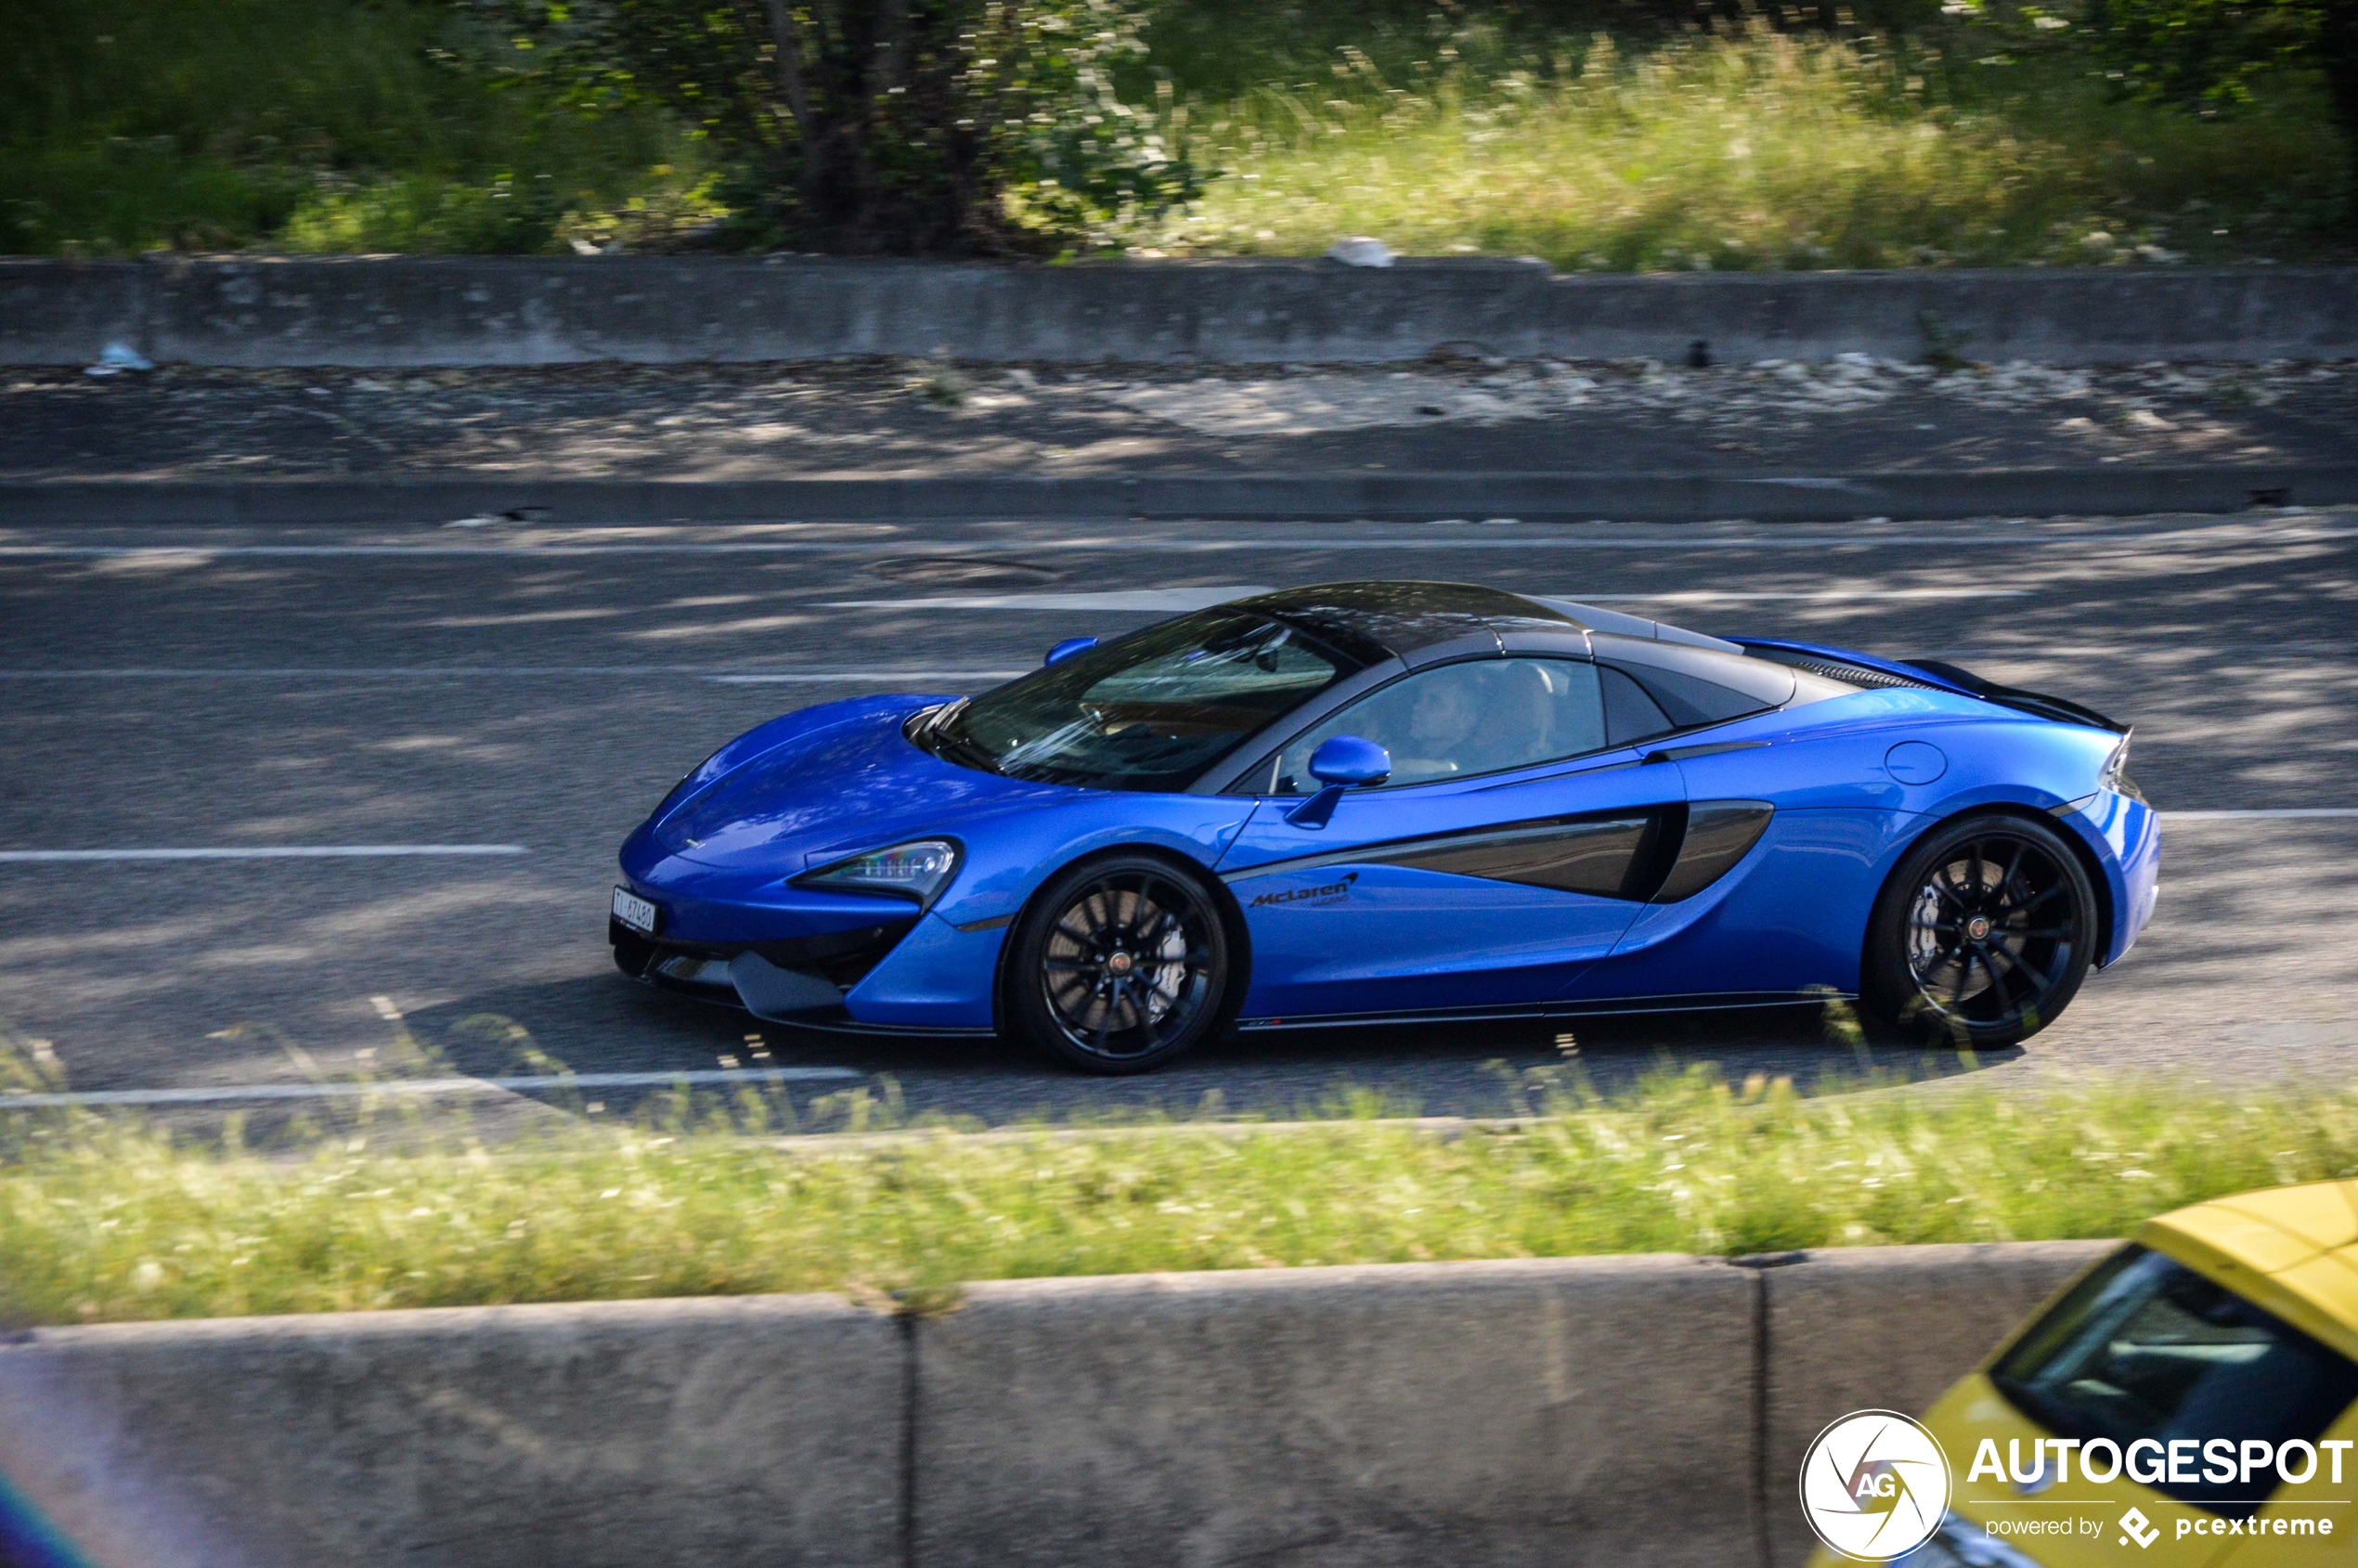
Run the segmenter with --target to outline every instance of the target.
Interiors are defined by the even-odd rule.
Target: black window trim
[[[1287,732],[1273,745],[1264,747],[1251,763],[1236,770],[1234,778],[1212,793],[1276,799],[1300,798],[1274,793],[1275,770],[1288,746],[1337,712],[1407,679],[1453,666],[1519,659],[1554,659],[1595,665],[1600,661],[1569,650],[1478,653],[1401,668],[1386,679],[1352,692],[1340,701],[1318,705],[1318,711],[1305,721],[1296,722],[1311,705],[1289,716]],[[1535,780],[1510,779],[1504,776],[1594,758],[1618,751],[1633,751],[1678,732],[1665,732],[1642,742],[1615,745],[1477,773],[1397,784],[1366,786],[1385,792],[1465,784],[1477,780],[1496,780],[1483,788],[1500,788]],[[1339,682],[1322,696],[1340,691],[1346,683]]]

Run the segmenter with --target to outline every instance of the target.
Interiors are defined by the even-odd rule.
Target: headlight
[[[953,877],[960,860],[959,845],[950,839],[933,838],[911,841],[849,857],[791,879],[795,886],[890,894],[909,898],[923,905],[930,903]]]

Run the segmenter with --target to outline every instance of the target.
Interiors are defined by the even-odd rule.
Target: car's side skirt
[[[1800,991],[1770,991],[1690,993],[1555,1002],[1506,1006],[1483,1006],[1391,1013],[1361,1013],[1242,1019],[1235,1026],[1242,1031],[1283,1029],[1359,1027],[1373,1025],[1519,1019],[1541,1019],[1821,1005],[1830,1001],[1856,1001],[1856,994],[1820,987]]]

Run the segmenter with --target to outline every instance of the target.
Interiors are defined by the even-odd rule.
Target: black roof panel
[[[1581,624],[1549,607],[1511,592],[1478,585],[1418,581],[1357,581],[1289,589],[1237,602],[1236,606],[1284,619],[1370,663],[1389,654],[1406,657],[1424,648],[1483,631],[1495,632],[1514,625],[1577,629]]]

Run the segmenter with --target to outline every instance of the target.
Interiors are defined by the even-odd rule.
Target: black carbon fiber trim
[[[1706,888],[1720,878],[1748,853],[1763,834],[1775,810],[1769,803],[1752,800],[1718,800],[1691,803],[1688,809],[1686,829],[1675,861],[1650,901],[1660,904],[1680,901]]]
[[[1589,895],[1641,901],[1659,876],[1656,850],[1675,808],[1646,808],[1517,822],[1446,834],[1380,843],[1269,863],[1224,875],[1228,884],[1338,865],[1392,865],[1509,882]]]

